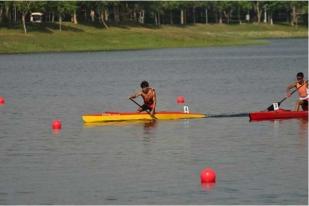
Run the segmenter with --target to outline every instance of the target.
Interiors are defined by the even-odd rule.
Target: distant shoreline
[[[96,25],[85,25],[81,24],[63,23],[63,32],[59,32],[57,28],[48,24],[35,24],[29,25],[29,32],[26,36],[20,28],[6,28],[0,27],[0,54],[17,54],[40,53],[49,53],[86,52],[132,51],[168,48],[194,48],[235,46],[258,45],[264,45],[268,43],[265,39],[300,38],[308,38],[308,28],[304,26],[292,27],[288,25],[250,24],[237,24],[233,25],[219,24],[201,24],[181,26],[144,27],[139,25],[123,26],[115,26],[105,29]]]

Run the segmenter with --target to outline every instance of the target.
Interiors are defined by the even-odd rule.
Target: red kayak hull
[[[262,120],[269,120],[280,119],[299,118],[308,118],[308,111],[294,111],[282,109],[280,109],[276,111],[264,111],[248,113],[251,121]]]

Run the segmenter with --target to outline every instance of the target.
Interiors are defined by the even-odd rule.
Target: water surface
[[[308,204],[308,120],[294,120],[250,122],[248,117],[218,118],[172,121],[158,121],[152,124],[140,123],[89,126],[82,123],[80,116],[85,113],[95,113],[107,111],[133,111],[137,107],[126,98],[137,90],[141,80],[148,80],[158,93],[158,110],[182,110],[176,103],[176,96],[183,95],[192,112],[199,112],[214,115],[244,113],[266,109],[273,101],[279,101],[284,97],[287,84],[293,81],[297,72],[304,72],[307,78],[308,58],[308,39],[291,39],[287,40],[271,40],[271,45],[241,47],[170,49],[139,51],[79,53],[60,53],[9,55],[0,55],[0,95],[6,98],[6,105],[0,107],[0,204]],[[206,188],[200,185],[199,172],[208,165],[217,171],[217,182],[213,188]],[[53,119],[62,119],[63,129],[57,134],[49,128]],[[293,109],[296,95],[283,103],[281,107]]]

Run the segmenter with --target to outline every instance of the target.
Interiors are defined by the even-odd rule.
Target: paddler
[[[304,111],[308,111],[308,101],[309,97],[308,90],[308,80],[305,81],[304,79],[304,75],[302,72],[298,72],[296,76],[297,81],[294,82],[288,85],[287,90],[287,96],[290,97],[291,95],[290,91],[292,88],[296,88],[298,92],[299,96],[299,98],[296,103],[295,110],[298,111],[299,111],[300,105]]]
[[[155,114],[156,104],[156,92],[154,88],[149,87],[149,83],[146,81],[142,81],[140,85],[140,86],[142,90],[133,95],[129,97],[129,99],[133,99],[139,96],[140,96],[143,98],[144,102],[144,104],[136,110],[139,112],[145,111],[149,110],[151,115],[153,115]]]

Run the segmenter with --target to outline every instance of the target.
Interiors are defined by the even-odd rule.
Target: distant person
[[[292,83],[288,85],[287,90],[287,95],[288,97],[291,96],[290,90],[293,88],[296,88],[298,92],[299,96],[299,98],[296,103],[295,110],[298,111],[299,111],[300,107],[301,106],[304,111],[308,111],[308,101],[309,97],[308,90],[308,80],[305,81],[304,79],[304,75],[302,72],[298,72],[296,76],[297,81]]]
[[[140,86],[142,90],[131,96],[128,98],[133,99],[139,96],[143,97],[144,103],[141,107],[139,107],[137,111],[140,112],[149,110],[151,112],[149,113],[153,115],[155,114],[156,104],[156,92],[154,88],[149,87],[149,83],[146,81],[142,81],[140,85]]]

